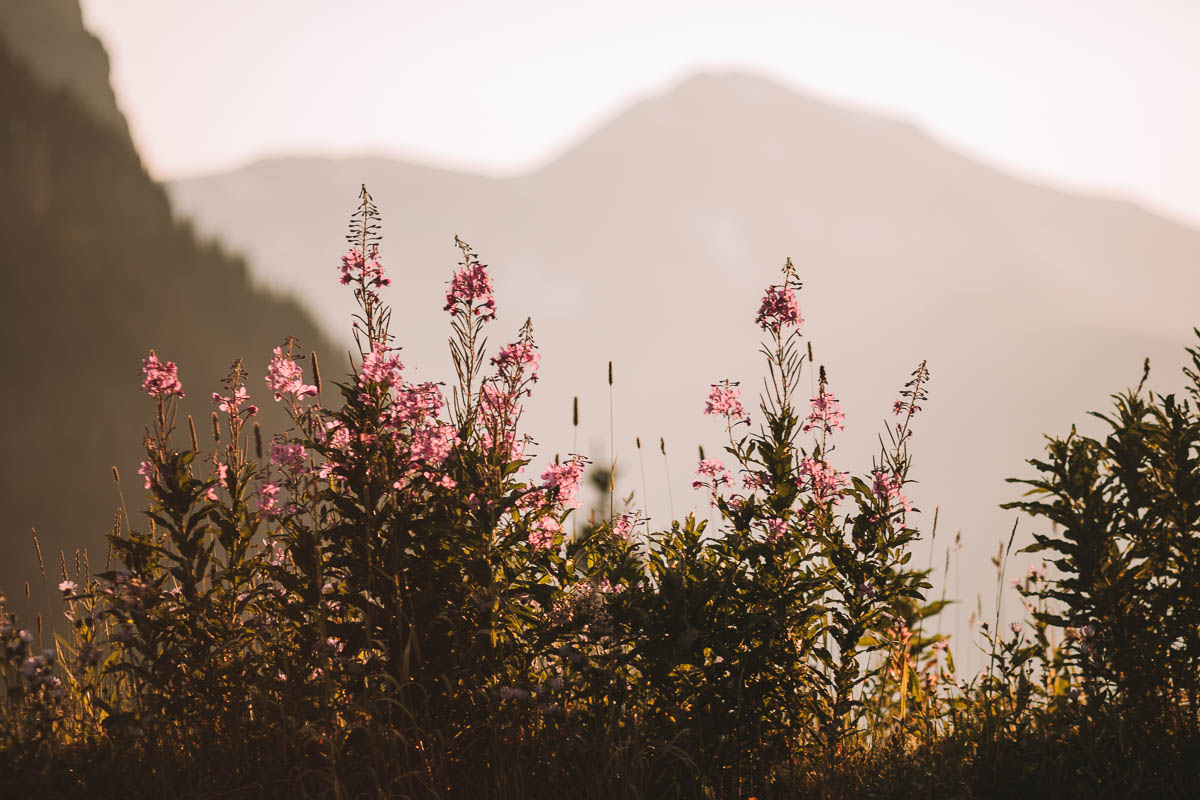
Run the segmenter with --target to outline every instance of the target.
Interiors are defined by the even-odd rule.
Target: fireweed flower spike
[[[144,489],[151,490],[154,472],[154,466],[152,462],[143,460],[139,464],[138,474],[144,477]]]
[[[912,504],[902,491],[902,482],[898,475],[886,473],[880,470],[875,470],[874,475],[873,491],[878,498],[888,503],[889,510],[894,502],[907,512],[912,510]]]
[[[484,320],[495,318],[496,310],[492,284],[486,266],[475,260],[472,253],[465,257],[466,263],[454,274],[446,298],[445,311],[456,314],[466,310]]]
[[[577,509],[581,505],[576,498],[582,479],[584,467],[589,462],[583,457],[574,453],[566,463],[550,465],[542,474],[541,479],[546,493],[551,501],[563,508]]]
[[[238,412],[242,403],[248,401],[249,397],[247,389],[243,385],[238,385],[235,389],[232,397],[226,397],[214,392],[212,395],[212,402],[217,405],[220,411],[233,414]],[[257,412],[258,408],[254,405],[248,405],[246,410],[250,416],[254,416]]]
[[[268,481],[262,483],[257,489],[258,510],[263,517],[269,520],[277,519],[282,510],[278,501],[278,496],[280,489],[279,484]]]
[[[385,389],[402,384],[401,375],[404,366],[399,360],[398,356],[389,353],[389,349],[381,342],[376,342],[373,346],[372,351],[364,358],[360,371],[359,384],[363,389],[369,384],[378,384]],[[312,389],[317,392],[314,385]]]
[[[619,515],[613,523],[611,530],[613,536],[621,540],[625,541],[629,540],[635,527],[641,523],[642,519],[639,513],[626,512]]]
[[[178,378],[178,368],[175,362],[161,362],[152,349],[148,358],[143,359],[143,378],[142,387],[150,396],[162,399],[172,396],[185,397],[181,384]]]
[[[795,292],[801,285],[795,275],[795,270],[789,258],[784,267],[784,284],[770,285],[761,301],[755,322],[766,332],[778,334],[783,326],[791,326],[798,327],[803,324]]]
[[[368,287],[379,288],[391,285],[391,279],[384,276],[383,269],[379,261],[378,246],[370,245],[365,255],[357,245],[341,257],[341,275],[340,282],[344,285],[349,285],[356,282]]]
[[[723,416],[729,420],[730,424],[734,425],[749,421],[744,408],[740,400],[740,391],[735,383],[726,380],[718,384],[713,384],[707,399],[704,412],[706,415]]]
[[[756,323],[766,331],[771,332],[777,331],[784,326],[800,326],[803,322],[794,291],[790,288],[785,286],[770,286],[761,302],[760,308],[756,317]]]
[[[837,471],[826,463],[809,457],[802,460],[799,466],[799,476],[796,482],[799,487],[811,489],[814,499],[819,503],[825,503],[836,498],[841,490],[848,484],[848,476],[844,473]]]
[[[733,479],[720,460],[704,458],[703,448],[701,446],[700,451],[701,458],[699,462],[696,474],[709,480],[697,479],[693,480],[692,489],[710,488],[710,502],[713,507],[718,506],[719,489],[724,486],[732,486]]]
[[[273,442],[271,447],[270,460],[272,465],[279,466],[287,473],[294,475],[302,473],[304,468],[304,462],[306,458],[306,450],[302,444]]]
[[[265,379],[267,387],[273,391],[276,403],[282,401],[285,394],[291,395],[295,399],[314,396],[318,393],[315,386],[303,384],[303,370],[290,356],[284,355],[281,347],[274,347],[273,356]]]
[[[826,434],[832,433],[835,428],[840,431],[845,429],[843,424],[845,417],[836,398],[822,387],[818,395],[811,399],[811,411],[802,427],[804,433],[817,428]]]
[[[536,382],[538,378],[537,372],[540,361],[540,356],[534,344],[520,341],[502,346],[497,355],[491,358],[490,363],[496,366],[502,380],[518,383],[524,380]],[[523,373],[527,366],[529,370],[528,377]]]
[[[718,487],[732,485],[732,478],[720,461],[715,459],[704,459],[699,462],[696,474],[707,477],[712,481],[711,485],[715,492]],[[710,485],[708,481],[693,480],[693,488],[699,488]]]
[[[767,536],[767,542],[774,543],[779,541],[785,536],[788,527],[786,521],[781,518],[776,517],[766,520],[765,525]]]
[[[562,531],[561,524],[552,516],[543,516],[538,521],[535,527],[529,534],[529,544],[535,550],[552,549],[556,538]]]

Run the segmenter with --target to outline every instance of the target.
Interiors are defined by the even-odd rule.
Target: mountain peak
[[[766,100],[784,94],[798,94],[779,82],[760,73],[739,69],[715,69],[696,72],[679,81],[667,94],[723,94],[742,97],[756,101]]]
[[[798,158],[823,162],[832,153],[852,154],[870,161],[880,158],[927,162],[931,151],[945,152],[914,125],[891,117],[848,107],[755,72],[730,69],[699,71],[658,92],[644,96],[623,109],[547,163],[540,172],[576,181],[578,171],[592,172],[597,162],[622,165],[617,172],[628,173],[630,169],[657,171],[667,163],[697,167],[719,157],[724,164],[753,162],[770,173],[772,165]]]
[[[688,76],[661,92],[643,99],[638,105],[676,106],[694,104],[705,106],[714,114],[745,112],[759,109],[764,113],[789,115],[799,113],[844,120],[854,120],[878,126],[913,129],[911,124],[883,113],[859,109],[839,101],[792,85],[761,73],[743,69],[731,68],[699,71]]]

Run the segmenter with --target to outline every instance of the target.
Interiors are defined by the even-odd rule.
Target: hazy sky
[[[909,118],[940,139],[981,159],[1042,181],[1130,196],[1166,213],[1200,225],[1200,3],[1195,0],[906,0],[794,2],[685,0],[504,0],[389,2],[83,0],[85,20],[110,51],[116,93],[152,174],[164,179],[227,169],[268,154],[377,152],[496,174],[521,171],[548,159],[638,96],[662,90],[695,70],[728,68],[750,70],[839,102]]]

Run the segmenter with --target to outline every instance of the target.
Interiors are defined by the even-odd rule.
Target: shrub
[[[1065,438],[1049,438],[1046,458],[1029,461],[1041,475],[1021,481],[1035,499],[1007,504],[1054,523],[1055,533],[1036,533],[1028,552],[1045,552],[1059,574],[1031,593],[1051,605],[1036,618],[1061,631],[1066,640],[1059,654],[1063,668],[1078,673],[1086,707],[1094,713],[1114,713],[1150,728],[1169,722],[1170,729],[1195,734],[1200,716],[1200,608],[1196,588],[1200,583],[1200,388],[1200,350],[1188,348],[1193,367],[1187,369],[1189,399],[1144,390],[1149,364],[1138,388],[1115,396],[1111,414],[1094,413],[1110,430],[1101,440],[1081,435],[1073,428]]]
[[[409,382],[389,330],[377,211],[364,187],[351,223],[340,279],[357,298],[352,372],[330,383],[294,338],[275,347],[264,385],[292,424],[264,439],[243,362],[234,362],[203,429],[179,419],[180,368],[151,351],[143,364],[143,388],[155,403],[140,474],[147,501],[144,527],[121,508],[110,537],[112,563],[93,576],[84,556],[59,585],[72,631],[43,653],[9,614],[0,623],[6,697],[0,728],[7,773],[55,789],[198,796],[237,792],[294,796],[843,797],[1028,790],[1046,777],[1069,775],[1084,792],[1108,777],[1127,786],[1149,773],[1119,738],[1088,739],[1132,719],[1164,721],[1181,736],[1162,763],[1183,764],[1196,730],[1197,608],[1193,598],[1200,428],[1193,404],[1137,391],[1120,396],[1108,439],[1054,439],[1033,490],[1052,499],[1012,505],[1061,524],[1063,535],[1038,534],[1033,549],[1056,557],[1057,576],[1034,570],[1020,584],[1035,625],[981,626],[990,668],[959,683],[947,639],[926,628],[947,603],[925,601],[929,571],[910,567],[913,507],[906,497],[913,421],[925,405],[929,372],[922,362],[902,389],[872,466],[856,478],[839,469],[836,442],[845,420],[824,368],[817,367],[815,397],[797,397],[803,371],[815,365],[801,335],[800,282],[790,260],[758,306],[768,378],[754,415],[732,379],[713,384],[704,410],[726,429],[725,461],[700,454],[693,486],[710,505],[712,521],[691,515],[656,531],[630,500],[568,527],[589,462],[579,453],[537,467],[519,423],[541,363],[530,320],[490,357],[485,344],[498,312],[488,269],[464,241],[447,293],[453,386]],[[1193,350],[1192,395],[1200,391],[1200,356]],[[610,488],[615,464],[592,476]],[[1170,787],[1175,776],[1159,771],[1152,786]],[[996,556],[1001,588],[1007,551]]]

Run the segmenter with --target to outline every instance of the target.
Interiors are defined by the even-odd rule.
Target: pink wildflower
[[[1023,627],[1022,623],[1018,622],[1014,622],[1010,624],[1010,628],[1015,637],[1021,633]]]
[[[732,478],[719,460],[713,459],[700,460],[696,474],[711,478],[711,487],[715,490],[721,486],[732,485]],[[692,488],[699,488],[710,485],[707,481],[693,480]]]
[[[266,378],[266,385],[273,390],[275,402],[281,401],[285,393],[297,398],[317,395],[317,388],[303,383],[303,370],[295,360],[283,354],[281,347],[275,347]]]
[[[807,432],[815,428],[821,429],[825,433],[832,433],[834,429],[844,430],[843,422],[845,417],[836,398],[830,393],[823,391],[811,399],[811,411],[802,427],[803,432]]]
[[[786,521],[781,518],[771,518],[766,521],[767,535],[767,541],[773,543],[781,540],[787,532],[788,526]]]
[[[279,488],[278,484],[271,482],[264,482],[258,489],[257,493],[259,513],[266,518],[271,520],[275,519],[279,516],[280,508],[277,498],[279,492]]]
[[[479,399],[479,415],[484,424],[494,426],[503,426],[514,410],[518,407],[517,398],[513,395],[511,387],[502,387],[494,381],[488,381],[481,387]]]
[[[217,462],[218,482],[221,487],[228,489],[228,464]]]
[[[385,389],[401,384],[401,373],[403,366],[396,355],[389,355],[387,347],[380,341],[374,344],[371,354],[367,354],[363,361],[360,372],[359,385],[363,387],[370,383],[381,384]]]
[[[713,384],[708,396],[704,413],[708,415],[718,415],[728,417],[734,424],[746,420],[746,412],[740,401],[740,392],[736,385],[728,381],[718,384]]]
[[[303,471],[304,463],[306,456],[306,450],[303,445],[294,443],[286,443],[272,442],[270,460],[272,464],[281,466],[286,472],[297,474]]]
[[[893,411],[894,415],[899,415],[903,412],[905,408],[905,404],[903,400],[896,398],[893,403]]]
[[[173,395],[185,397],[178,376],[178,366],[173,362],[161,362],[152,349],[148,358],[143,359],[143,378],[142,387],[150,396],[165,399]]]
[[[782,326],[792,325],[798,326],[803,323],[795,294],[791,287],[773,285],[768,288],[762,300],[755,322],[764,330],[770,332],[778,332]]]
[[[612,535],[617,538],[626,541],[630,539],[633,529],[639,520],[637,514],[625,512],[619,515],[612,527]]]
[[[349,448],[351,441],[351,435],[348,429],[343,423],[336,421],[327,421],[325,424],[325,432],[319,432],[320,439],[328,444],[330,448],[341,451],[345,451]]]
[[[396,426],[405,425],[413,426],[422,422],[427,418],[435,418],[440,411],[444,403],[440,389],[437,384],[430,382],[419,384],[401,386],[397,392],[391,410],[391,423]]]
[[[382,267],[378,259],[378,246],[371,246],[365,257],[358,247],[354,247],[341,257],[341,284],[346,285],[356,281],[376,288],[390,285],[392,281],[384,276]]]
[[[769,476],[766,472],[760,471],[752,471],[745,474],[742,479],[744,488],[751,490],[762,489],[766,484]]]
[[[894,500],[907,512],[912,510],[912,505],[908,498],[903,494],[900,476],[887,474],[877,469],[874,473],[874,483],[873,490],[877,497],[887,502],[890,508]]]
[[[212,403],[217,404],[220,411],[233,414],[238,412],[239,407],[249,399],[248,392],[244,385],[239,385],[234,388],[234,393],[232,397],[226,397],[214,392],[212,395]],[[258,412],[258,407],[254,405],[248,405],[247,410],[250,416],[254,416]]]
[[[823,503],[836,497],[840,490],[846,486],[848,482],[846,474],[836,470],[826,463],[809,458],[804,458],[799,465],[800,476],[797,480],[797,484],[803,489],[806,485],[812,490],[814,498],[818,503]]]
[[[556,536],[561,533],[561,524],[552,516],[544,516],[539,519],[534,528],[529,534],[529,544],[535,550],[549,549],[553,547]]]
[[[518,441],[516,434],[516,423],[521,411],[518,387],[510,383],[499,384],[495,378],[482,385],[479,398],[480,402],[477,410],[482,444],[485,450],[498,452],[505,455],[507,460],[514,461],[523,457],[525,440]]]
[[[411,443],[410,458],[414,461],[422,461],[434,466],[442,464],[448,457],[459,440],[454,425],[443,424],[419,429],[413,432]]]
[[[544,490],[563,508],[577,508],[581,505],[576,499],[582,478],[584,467],[587,462],[582,456],[573,455],[566,463],[549,465],[541,476]]]
[[[603,595],[616,594],[620,594],[626,590],[625,584],[612,584],[608,577],[603,577],[596,586],[598,592]]]
[[[148,461],[141,461],[139,467],[138,474],[144,476],[144,488],[148,490],[152,487],[152,480],[154,473],[154,466],[152,462]]]
[[[532,343],[515,342],[503,346],[497,355],[491,358],[491,364],[497,366],[499,372],[502,377],[515,383],[524,379],[524,372],[527,364],[530,369],[528,380],[537,382],[537,372],[540,361],[540,355]]]
[[[446,295],[446,303],[444,310],[455,314],[459,313],[458,307],[473,309],[473,314],[485,320],[495,318],[496,310],[492,284],[485,265],[473,260],[467,265],[457,270],[452,279],[450,288]]]

